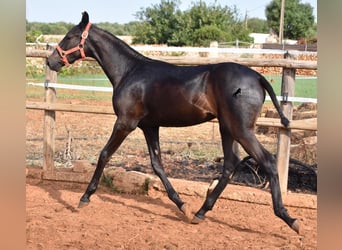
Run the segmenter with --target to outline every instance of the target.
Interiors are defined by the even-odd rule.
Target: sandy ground
[[[28,180],[26,186],[26,203],[27,223],[26,227],[27,243],[27,249],[317,249],[317,210],[313,209],[293,207],[288,207],[289,213],[300,220],[301,230],[299,236],[273,214],[272,206],[221,199],[218,200],[213,210],[207,213],[207,219],[201,224],[197,225],[189,224],[184,216],[168,198],[164,193],[158,192],[153,195],[134,195],[113,193],[103,186],[93,195],[90,205],[81,209],[77,208],[78,201],[84,190],[85,186],[80,186],[54,182]],[[183,200],[191,205],[194,212],[203,204],[203,198],[191,196],[183,196]]]

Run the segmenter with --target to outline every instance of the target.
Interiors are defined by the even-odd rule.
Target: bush
[[[217,26],[210,25],[206,25],[195,31],[193,35],[193,40],[194,46],[202,46],[209,47],[210,43],[210,42],[215,41],[221,42],[227,40],[228,36],[228,34],[219,29]]]

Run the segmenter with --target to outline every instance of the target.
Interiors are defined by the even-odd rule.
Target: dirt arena
[[[26,225],[27,249],[317,249],[317,209],[292,206],[287,206],[290,214],[299,220],[301,226],[299,236],[282,221],[273,214],[272,206],[224,199],[219,199],[212,210],[207,213],[207,218],[201,225],[191,225],[184,216],[163,192],[156,191],[145,195],[137,195],[116,193],[101,185],[99,190],[93,195],[90,205],[81,209],[77,208],[78,202],[87,185],[45,181],[38,179],[27,178],[26,187]],[[97,141],[84,140],[74,141],[74,154],[81,159],[85,158],[92,163],[96,162],[99,152],[109,135],[114,120],[112,116],[99,116],[58,112],[56,116],[57,126],[57,137],[64,136],[66,140],[56,141],[56,156],[64,153],[67,137],[67,131],[71,131],[74,137],[100,137]],[[149,165],[149,160],[141,134],[134,134],[127,140],[135,145],[124,144],[109,163],[113,165]],[[219,133],[207,122],[205,131],[192,129],[172,135],[168,130],[161,130],[161,138],[175,138],[183,142],[194,136],[200,140],[219,141]],[[181,146],[176,144],[167,150],[162,142],[162,149],[166,171],[169,173],[180,155],[190,157],[196,153],[196,145],[186,146],[178,155],[177,151]],[[27,138],[37,138],[42,136],[43,112],[27,110]],[[27,164],[31,166],[41,161],[39,154],[42,150],[42,142],[38,140],[27,141],[27,154],[34,157]],[[204,197],[181,195],[182,199],[190,204],[194,213],[199,209],[204,201]],[[251,193],[263,192],[270,200],[270,194],[265,191],[253,188]],[[226,188],[233,191],[237,188],[244,189],[245,187],[231,185]]]
[[[158,192],[148,195],[134,195],[113,193],[103,186],[93,195],[90,205],[81,209],[77,208],[78,201],[83,192],[85,187],[60,183],[28,179],[26,186],[26,221],[27,249],[317,249],[317,209],[287,206],[289,213],[299,219],[301,228],[299,236],[273,214],[272,206],[222,199],[218,200],[213,210],[208,212],[206,220],[202,224],[196,225],[188,223],[185,217],[168,198],[164,193]],[[193,213],[202,205],[203,197],[183,196],[183,200],[191,205]],[[232,185],[227,187],[233,189],[238,188]],[[254,192],[262,192],[256,188]]]

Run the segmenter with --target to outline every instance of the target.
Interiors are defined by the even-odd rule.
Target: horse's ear
[[[89,16],[87,12],[85,10],[82,14],[82,19],[79,25],[84,28],[89,22]]]

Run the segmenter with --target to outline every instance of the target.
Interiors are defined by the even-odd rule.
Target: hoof
[[[292,224],[291,228],[298,234],[299,234],[299,225],[298,220],[295,220]]]
[[[204,218],[200,218],[195,215],[192,220],[191,223],[194,224],[199,224],[204,221]]]
[[[82,208],[87,206],[88,204],[89,206],[89,201],[86,202],[81,200],[79,203],[78,208]]]
[[[188,220],[190,222],[192,215],[191,209],[189,205],[186,203],[184,203],[181,207],[180,209],[184,214]]]

